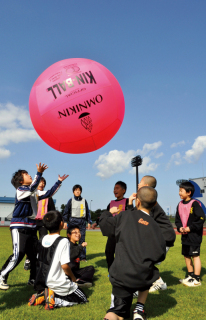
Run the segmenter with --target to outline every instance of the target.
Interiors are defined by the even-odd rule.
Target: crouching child
[[[50,233],[42,238],[39,245],[37,264],[37,274],[34,286],[35,290],[37,290],[37,294],[34,294],[29,301],[29,305],[45,304],[45,309],[50,310],[56,307],[65,307],[87,302],[87,298],[82,290],[78,288],[75,277],[69,266],[70,258],[70,247],[68,239],[60,236],[60,232],[63,228],[64,223],[61,214],[57,211],[50,211],[44,216],[43,221],[45,227]]]
[[[112,286],[111,305],[105,316],[104,320],[121,320],[130,317],[130,310],[134,292],[139,291],[138,300],[133,315],[133,319],[146,319],[146,315],[144,311],[144,305],[146,301],[149,289],[154,281],[159,278],[159,272],[155,265],[156,263],[164,260],[166,254],[165,241],[159,227],[152,217],[148,216],[150,211],[157,201],[157,193],[155,189],[148,187],[143,187],[137,192],[136,207],[126,212],[123,211],[114,217],[112,215],[114,208],[110,209],[110,212],[106,211],[100,216],[99,225],[104,236],[115,235],[116,242],[115,257],[114,261],[109,270],[110,280]]]
[[[73,226],[67,229],[67,235],[70,241],[70,261],[69,265],[71,269],[77,280],[76,281],[79,287],[86,287],[88,288],[92,286],[92,281],[95,270],[93,266],[89,266],[82,268],[80,268],[80,258],[83,248],[87,246],[87,242],[84,242],[80,244],[81,235],[80,230],[78,226]]]

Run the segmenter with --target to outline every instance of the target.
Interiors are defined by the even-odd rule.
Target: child
[[[37,173],[33,181],[31,177],[26,170],[18,170],[13,176],[11,182],[17,190],[13,215],[10,226],[13,245],[13,254],[7,259],[0,272],[0,289],[5,290],[9,289],[7,282],[8,277],[11,271],[20,263],[26,253],[31,263],[30,277],[28,283],[29,285],[33,285],[36,274],[36,246],[38,240],[36,234],[36,227],[37,203],[38,201],[52,196],[59,188],[63,180],[64,180],[69,176],[67,175],[59,176],[58,180],[51,189],[47,191],[44,195],[38,197],[39,192],[37,190],[42,174],[48,167],[40,162],[37,166]]]
[[[43,217],[48,211],[55,210],[55,206],[52,197],[49,197],[49,198],[38,201],[38,210],[37,215],[35,219],[36,221],[36,231],[39,231],[39,238],[41,238],[48,233],[47,232],[47,231],[43,224],[43,220],[42,222]],[[39,185],[38,184],[39,195],[42,195],[46,193],[46,191],[44,191],[44,189],[46,185],[46,180],[42,177],[41,177]],[[25,270],[29,270],[30,268],[30,261],[27,256],[24,264],[24,268]]]
[[[66,206],[63,214],[63,218],[65,223],[64,225],[64,229],[70,228],[72,226],[79,226],[81,234],[81,238],[79,243],[81,244],[86,241],[85,240],[86,228],[86,220],[88,223],[88,229],[90,229],[91,223],[92,223],[88,206],[87,201],[83,198],[81,196],[82,191],[82,187],[78,184],[74,186],[72,190],[73,190],[74,198],[71,198],[68,202]],[[80,255],[80,260],[82,261],[86,261],[86,247],[84,247]]]
[[[116,199],[111,201],[107,207],[107,211],[108,211],[113,207],[117,207],[117,211],[113,213],[113,217],[119,213],[128,209],[128,204],[129,200],[128,198],[124,198],[124,194],[126,193],[127,187],[126,183],[125,183],[121,181],[117,181],[114,187],[114,194],[116,198]],[[114,260],[115,250],[116,243],[115,238],[112,234],[111,236],[109,236],[107,241],[105,251],[106,259],[108,267],[108,272]],[[93,223],[93,230],[99,223],[99,217],[94,225]],[[131,209],[133,206],[132,204]]]
[[[81,236],[80,230],[78,226],[72,226],[74,227],[70,227],[67,231],[67,235],[70,241],[70,261],[69,265],[73,273],[77,279],[76,283],[77,283],[79,287],[88,287],[88,288],[92,286],[92,279],[95,271],[93,266],[89,266],[80,269],[80,254],[83,249],[83,248],[87,246],[86,242],[81,243],[83,244],[78,244],[79,240],[80,240]]]
[[[176,235],[174,231],[174,229],[169,219],[166,215],[164,211],[158,203],[156,203],[156,205],[152,208],[150,212],[150,216],[157,222],[161,230],[161,231],[166,243],[166,252],[168,251],[170,247],[174,246],[175,238],[176,240]],[[152,176],[146,175],[141,180],[138,186],[138,190],[142,187],[147,186],[151,186],[149,187],[155,188],[157,183],[156,178]],[[167,285],[163,280],[161,277],[156,281],[154,282],[149,291],[150,292],[154,292],[158,290],[165,290],[167,289]],[[129,208],[136,196],[135,192],[129,199]],[[135,294],[138,295],[138,293]]]
[[[86,303],[87,299],[84,293],[77,286],[75,277],[68,264],[70,262],[69,253],[70,248],[68,239],[60,237],[60,232],[63,228],[64,224],[61,214],[57,211],[50,211],[44,216],[43,221],[45,228],[49,230],[50,234],[43,237],[39,244],[38,253],[38,263],[36,280],[34,287],[39,292],[32,296],[29,302],[29,305],[36,305],[45,303],[45,310],[52,310],[54,307],[71,306],[81,303]]]
[[[144,308],[149,289],[153,282],[158,279],[159,275],[158,269],[153,265],[158,262],[164,260],[166,251],[165,246],[165,242],[161,232],[153,218],[149,217],[149,212],[156,203],[157,195],[156,190],[150,187],[143,187],[137,192],[136,207],[126,212],[128,213],[120,212],[117,216],[113,217],[111,213],[115,212],[117,208],[110,209],[110,212],[106,211],[100,216],[99,225],[104,236],[115,235],[116,242],[115,259],[109,270],[110,279],[112,286],[112,301],[111,306],[104,319],[110,320],[118,320],[130,317],[130,309],[133,297],[133,293],[139,290],[139,297],[134,312],[134,319],[146,319]]]
[[[182,234],[182,255],[184,255],[186,265],[188,273],[187,277],[185,279],[181,279],[180,282],[189,287],[196,287],[201,285],[200,278],[201,267],[200,254],[200,247],[202,240],[203,226],[205,219],[205,214],[198,201],[191,199],[194,193],[195,189],[192,183],[187,181],[180,184],[179,189],[179,194],[182,201],[178,205],[176,214],[175,223],[177,227],[177,231]]]

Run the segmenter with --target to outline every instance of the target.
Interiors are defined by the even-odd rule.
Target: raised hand
[[[118,211],[120,210],[116,207],[111,207],[113,208],[110,208],[109,212],[112,214],[120,212]]]
[[[133,204],[133,200],[137,199],[136,198],[137,193],[132,193],[132,194],[129,198],[129,205],[132,205]]]
[[[64,181],[69,175],[64,174],[63,176],[58,175],[58,180],[60,181]]]
[[[47,165],[43,163],[41,166],[41,162],[38,164],[36,164],[37,170],[38,172],[42,173],[49,167]]]

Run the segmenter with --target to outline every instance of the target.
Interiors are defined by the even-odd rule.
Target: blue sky
[[[176,180],[200,177],[206,172],[205,158],[206,142],[205,124],[206,110],[205,106],[206,96],[206,40],[205,36],[206,24],[205,14],[206,10],[206,1],[175,0],[119,1],[54,1],[29,1],[5,1],[1,3],[0,18],[0,155],[1,173],[0,196],[15,196],[15,191],[10,182],[12,173],[21,168],[27,170],[34,177],[36,170],[35,164],[41,161],[47,163],[49,168],[44,174],[48,189],[57,180],[58,174],[66,173],[70,175],[56,196],[58,208],[72,196],[72,186],[77,183],[83,185],[83,195],[92,206],[92,210],[105,208],[113,197],[113,187],[116,181],[123,180],[128,184],[127,197],[135,190],[135,176],[130,164],[131,158],[139,153],[143,158],[143,164],[140,168],[140,178],[146,174],[154,175],[157,179],[158,201],[165,210],[168,205],[174,211],[179,200]],[[78,155],[61,153],[47,146],[36,134],[30,121],[28,104],[30,91],[35,81],[44,70],[57,61],[76,57],[91,59],[100,63],[109,69],[119,81],[125,97],[125,115],[123,123],[117,134],[110,142],[100,149],[91,153]]]

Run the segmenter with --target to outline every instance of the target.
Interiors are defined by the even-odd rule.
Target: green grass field
[[[87,256],[88,262],[83,264],[82,267],[91,264],[95,266],[96,271],[94,279],[94,284],[92,288],[84,290],[89,300],[89,304],[75,306],[71,308],[63,308],[52,311],[45,311],[43,307],[28,307],[27,303],[30,297],[33,293],[33,289],[26,285],[30,274],[23,269],[23,261],[10,275],[8,282],[10,289],[6,291],[0,290],[0,319],[49,319],[50,316],[54,319],[89,320],[102,320],[106,311],[110,305],[111,285],[109,281],[104,252],[106,238],[101,235],[101,232],[97,232],[87,231],[86,241],[88,242]],[[184,263],[184,259],[181,255],[181,247],[180,236],[178,236],[175,245],[169,252],[166,259],[159,267],[161,276],[168,286],[167,290],[160,292],[149,294],[145,308],[149,319],[170,320],[178,319],[182,320],[191,319],[197,319],[201,320],[206,319],[206,307],[205,303],[206,289],[206,237],[203,237],[203,241],[201,249],[202,273],[202,286],[195,288],[188,288],[178,283],[178,279],[184,277],[186,269]],[[0,267],[5,261],[12,252],[12,243],[9,228],[0,228],[1,247],[0,256]],[[132,308],[133,310],[136,300],[134,298]]]

